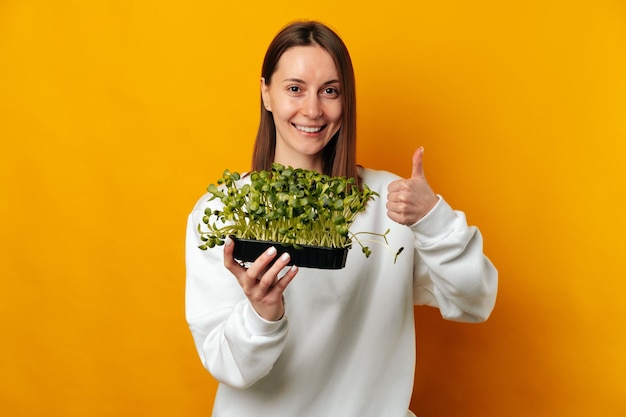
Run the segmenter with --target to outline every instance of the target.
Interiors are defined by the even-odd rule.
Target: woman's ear
[[[261,77],[261,92],[263,103],[264,106],[266,110],[271,112],[271,105],[269,97],[269,87],[266,83],[264,77]]]

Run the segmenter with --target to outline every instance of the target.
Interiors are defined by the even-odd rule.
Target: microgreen
[[[365,233],[383,240],[367,240],[389,248],[387,238],[389,230],[384,233],[365,232],[351,233],[350,227],[359,213],[364,212],[367,202],[380,195],[363,184],[361,188],[357,187],[354,178],[333,177],[309,170],[289,167],[274,163],[269,171],[254,171],[249,174],[250,182],[242,185],[240,173],[226,170],[216,184],[209,185],[207,189],[210,195],[209,201],[219,199],[223,205],[221,209],[214,210],[207,207],[198,229],[202,243],[199,248],[203,250],[224,244],[225,237],[231,235],[242,238],[271,241],[296,247],[308,245],[339,248],[350,247],[353,240],[358,243],[367,258],[372,252],[357,236]],[[401,252],[402,248],[395,253],[394,261]]]

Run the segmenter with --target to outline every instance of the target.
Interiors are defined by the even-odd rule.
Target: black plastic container
[[[348,252],[348,248],[334,248],[306,245],[301,245],[300,248],[296,248],[291,245],[285,245],[276,242],[247,239],[232,237],[235,245],[234,252],[234,258],[243,262],[253,262],[271,246],[276,247],[279,257],[281,253],[288,252],[291,257],[289,265],[295,265],[301,267],[323,269],[340,269],[345,267]]]

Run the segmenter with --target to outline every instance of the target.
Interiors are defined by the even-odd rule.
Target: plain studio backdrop
[[[339,2],[334,0],[254,2],[137,0],[47,1],[4,0],[0,2],[0,324],[0,405],[5,416],[209,416],[216,383],[200,364],[184,319],[184,236],[186,216],[196,200],[224,169],[247,171],[259,115],[259,80],[262,57],[271,39],[284,24],[296,19],[318,19],[332,26],[346,41],[356,67],[360,164],[409,176],[414,148],[425,146],[424,170],[433,187],[485,234],[485,251],[500,271],[499,299],[488,323],[473,325],[445,322],[433,308],[416,307],[418,360],[412,408],[420,417],[626,416],[626,357],[624,256],[626,229],[624,209],[626,142],[626,7],[623,1],[520,0]]]

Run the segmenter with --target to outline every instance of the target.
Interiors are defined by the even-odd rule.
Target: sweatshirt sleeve
[[[186,295],[185,299],[186,317],[198,352],[203,365],[218,381],[236,388],[246,388],[269,373],[283,349],[286,339],[288,325],[286,317],[276,322],[269,322],[260,317],[253,309],[236,279],[223,265],[223,247],[219,246],[205,251],[199,249],[200,240],[197,230],[205,209],[199,205],[188,216],[186,238]]]
[[[467,225],[464,213],[452,209],[441,196],[439,201],[429,214],[410,227],[414,233],[416,257],[414,283],[414,303],[438,307],[443,317],[450,320],[464,322],[481,322],[486,320],[494,309],[498,283],[498,272],[490,261],[483,253],[482,235],[476,227]]]

